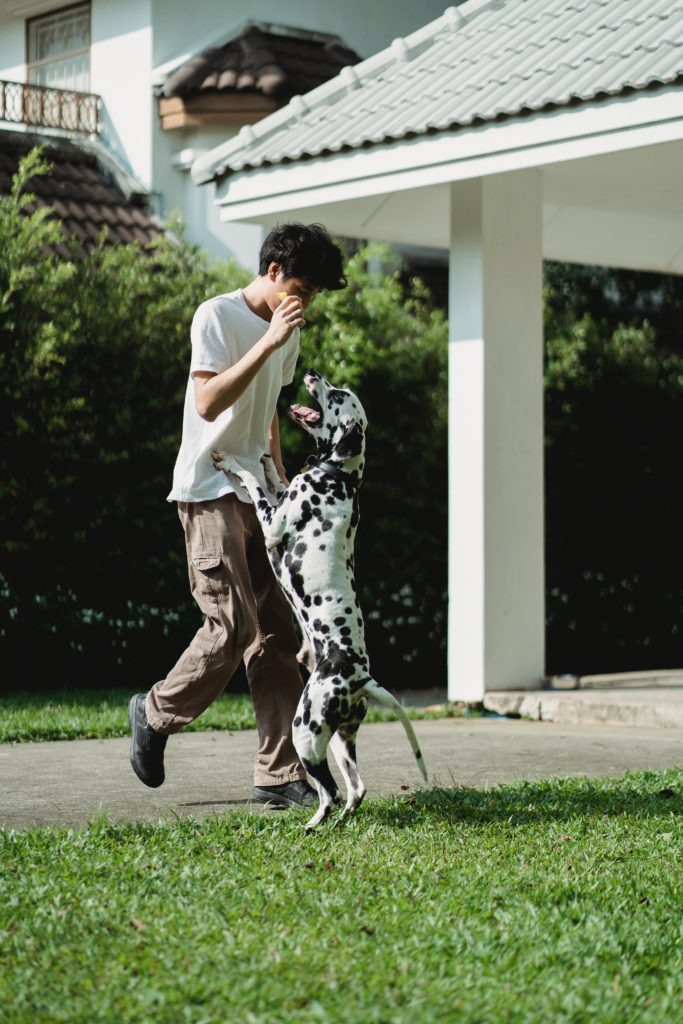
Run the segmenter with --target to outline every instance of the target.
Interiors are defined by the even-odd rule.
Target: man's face
[[[276,263],[272,263],[269,268],[268,275],[271,286],[269,290],[270,307],[273,311],[281,302],[280,294],[285,292],[289,295],[297,296],[301,301],[303,310],[307,309],[313,299],[321,290],[318,286],[314,285],[309,279],[294,277],[285,278],[284,273],[280,265]]]

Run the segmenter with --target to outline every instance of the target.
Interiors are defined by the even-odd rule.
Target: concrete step
[[[619,687],[568,690],[490,691],[484,697],[484,708],[498,714],[563,724],[602,724],[649,727],[683,728],[683,682],[676,683],[670,680],[666,685],[630,685]]]

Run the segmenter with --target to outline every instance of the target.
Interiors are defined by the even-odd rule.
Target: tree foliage
[[[678,492],[683,468],[680,442],[683,407],[683,352],[680,335],[683,290],[681,278],[553,263],[546,265],[546,465],[546,575],[548,603],[548,671],[592,672],[674,667],[682,663],[681,620],[683,593]],[[673,329],[677,309],[679,330]]]

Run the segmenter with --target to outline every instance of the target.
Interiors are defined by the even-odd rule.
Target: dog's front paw
[[[276,470],[272,456],[268,453],[264,453],[260,460],[264,471],[264,476],[268,490],[274,497],[278,498],[284,491],[286,487]]]
[[[241,483],[242,468],[233,456],[213,449],[211,456],[215,469],[224,472],[230,477]]]

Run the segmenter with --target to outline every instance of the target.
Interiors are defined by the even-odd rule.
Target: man
[[[281,455],[276,405],[280,389],[293,380],[304,312],[318,291],[345,287],[341,252],[322,226],[290,223],[278,226],[267,236],[260,253],[259,274],[246,288],[205,301],[194,315],[191,333],[192,355],[184,412],[183,433],[169,501],[176,501],[185,534],[191,590],[206,620],[169,674],[146,694],[133,696],[128,709],[132,735],[130,760],[136,774],[146,786],[159,787],[164,781],[163,758],[167,737],[198,717],[223,691],[243,658],[258,727],[259,746],[254,775],[254,800],[286,806],[312,806],[317,796],[308,784],[291,739],[291,723],[303,687],[295,656],[298,646],[290,608],[272,573],[258,519],[245,491],[215,469],[209,453],[216,448],[233,454],[265,484],[261,456],[268,451],[281,478],[287,482]]]

